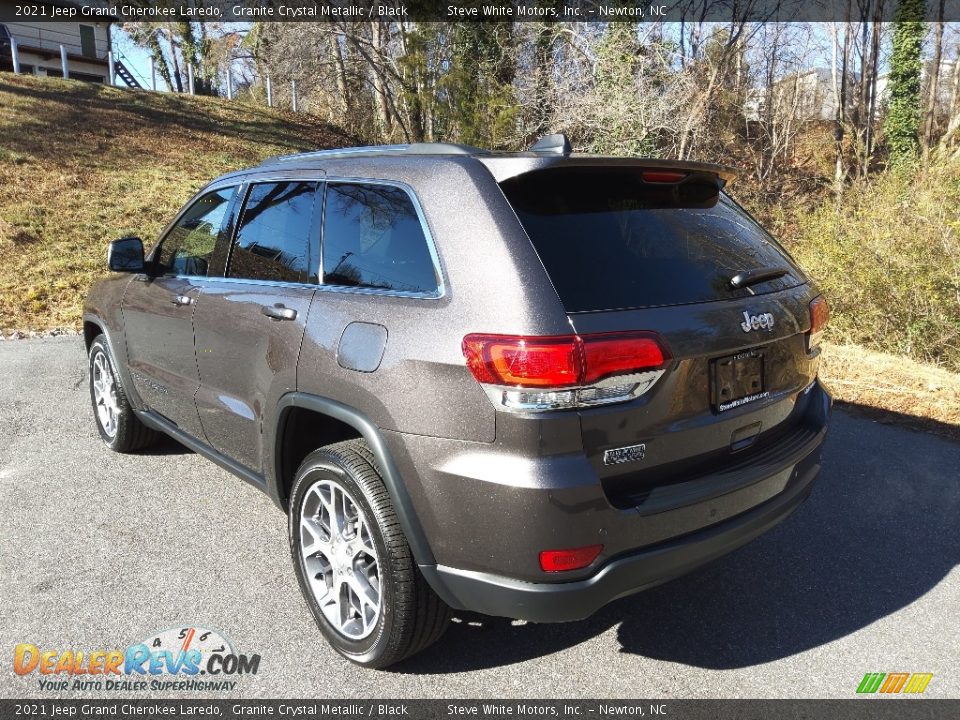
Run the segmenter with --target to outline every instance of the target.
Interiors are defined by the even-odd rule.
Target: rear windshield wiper
[[[739,272],[730,279],[729,283],[732,288],[738,289],[769,280],[775,279],[791,273],[788,268],[778,267],[766,267],[745,271]]]

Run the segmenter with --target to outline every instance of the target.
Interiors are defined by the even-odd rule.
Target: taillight
[[[647,331],[542,337],[472,334],[463,338],[462,349],[469,369],[497,405],[516,410],[543,410],[618,402],[632,398],[649,389],[662,373],[669,356],[662,342],[656,334]]]
[[[823,331],[829,320],[829,309],[828,304],[824,296],[820,295],[812,300],[809,305],[811,324],[810,330],[808,336],[808,352],[819,346],[822,337]]]
[[[676,183],[681,181],[687,177],[687,173],[678,171],[648,171],[641,172],[641,176],[644,181],[650,183]]]
[[[542,551],[539,556],[541,568],[547,572],[560,572],[581,569],[590,565],[599,555],[604,545],[598,544],[584,547],[564,550],[550,550]]]

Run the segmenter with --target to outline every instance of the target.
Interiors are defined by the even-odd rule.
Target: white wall
[[[6,26],[19,45],[44,49],[59,53],[59,47],[62,43],[70,54],[82,55],[82,48],[79,28],[81,24],[93,27],[96,45],[96,58],[103,60],[107,57],[109,24],[93,22],[45,22],[41,23],[19,22],[6,22]]]

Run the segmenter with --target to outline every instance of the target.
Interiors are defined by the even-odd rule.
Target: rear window
[[[528,173],[501,184],[542,261],[568,313],[699,303],[778,291],[806,282],[805,277],[777,242],[707,178],[692,177],[680,184],[656,184],[643,182],[639,168],[594,167],[557,169]],[[782,268],[788,271],[784,276],[734,290],[729,283],[734,275],[764,268]]]

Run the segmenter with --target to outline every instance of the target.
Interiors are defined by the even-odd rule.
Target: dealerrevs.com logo
[[[260,654],[239,654],[234,649],[233,643],[220,632],[193,626],[166,629],[124,649],[43,649],[31,643],[19,643],[14,650],[14,672],[20,676],[35,676],[42,691],[178,691],[232,691],[237,685],[236,676],[256,674],[259,670]]]

